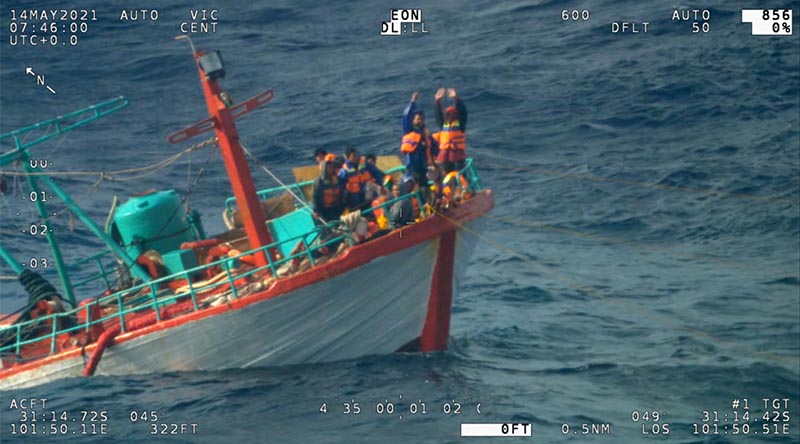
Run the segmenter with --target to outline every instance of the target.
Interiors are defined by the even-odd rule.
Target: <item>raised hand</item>
[[[415,91],[412,95],[410,100],[412,101],[410,102],[416,102],[418,100],[419,96],[419,91]]]
[[[434,97],[436,101],[438,101],[445,97],[445,89],[443,88],[439,88],[436,92]]]
[[[447,90],[448,96],[448,97],[453,99],[457,98],[457,93],[455,89],[454,88],[450,88]]]

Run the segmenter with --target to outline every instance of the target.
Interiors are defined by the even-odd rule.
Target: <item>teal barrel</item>
[[[181,243],[194,240],[193,233],[180,197],[174,190],[156,191],[152,190],[132,197],[116,209],[113,219],[114,227],[121,242],[132,256],[136,257],[148,250],[155,250],[161,254],[178,249]]]

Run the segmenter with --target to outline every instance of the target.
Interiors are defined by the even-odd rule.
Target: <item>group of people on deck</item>
[[[395,228],[414,222],[420,215],[420,209],[424,204],[435,209],[447,208],[470,196],[468,181],[458,172],[465,167],[467,109],[454,88],[440,88],[434,95],[436,121],[442,130],[432,134],[426,127],[424,114],[418,107],[419,92],[414,92],[404,110],[402,119],[403,135],[400,148],[406,168],[404,175],[396,182],[377,167],[375,155],[369,154],[363,160],[355,148],[347,148],[342,159],[321,149],[315,150],[315,158],[320,167],[320,176],[313,182],[312,197],[313,209],[317,218],[326,221],[337,220],[345,211],[364,210],[373,207],[374,221],[382,228]],[[422,203],[415,197],[397,200],[401,196],[416,192],[422,199]],[[453,104],[445,108],[442,102],[446,95]],[[395,200],[384,212],[385,202]]]

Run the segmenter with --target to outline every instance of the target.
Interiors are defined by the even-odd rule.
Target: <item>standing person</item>
[[[465,151],[466,147],[466,136],[467,110],[465,104],[458,96],[455,88],[448,88],[447,93],[448,97],[453,101],[453,105],[443,110],[442,100],[445,95],[445,88],[440,88],[435,95],[436,120],[441,127],[441,131],[432,136],[438,142],[439,152],[436,161],[441,164],[447,161],[453,162],[458,170],[463,169],[465,165],[466,155]]]
[[[319,167],[320,171],[323,171],[323,163],[328,155],[327,151],[323,148],[317,148],[314,152],[314,158]]]
[[[319,164],[320,164],[324,161],[327,154],[328,154],[326,150],[323,148],[318,148],[314,151],[314,155],[315,161]]]
[[[345,152],[346,161],[339,172],[338,177],[343,184],[345,197],[345,204],[350,210],[361,209],[365,203],[365,189],[366,183],[372,180],[378,183],[382,182],[385,174],[373,164],[365,161],[364,168],[360,168],[360,158],[358,152],[355,148],[348,147]]]
[[[314,158],[319,166],[321,172],[322,171],[324,162],[337,162],[341,165],[341,161],[338,160],[336,154],[329,153],[323,148],[317,148],[314,153]]]
[[[312,197],[314,214],[317,219],[322,218],[325,222],[339,219],[344,209],[343,198],[343,187],[337,175],[337,171],[340,166],[334,161],[327,161],[323,160],[321,163],[321,172],[318,178],[314,182],[312,186]]]
[[[416,183],[425,184],[426,167],[433,163],[433,156],[434,142],[429,132],[425,126],[425,120],[423,112],[417,108],[418,92],[414,92],[411,97],[410,101],[404,110],[402,122],[404,135],[401,144],[401,153],[404,154],[404,162],[408,173],[415,179]]]

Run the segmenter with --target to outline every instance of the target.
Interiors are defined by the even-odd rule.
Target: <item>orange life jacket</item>
[[[374,181],[374,179],[368,170],[366,168],[356,171],[352,171],[348,170],[349,174],[346,181],[345,186],[349,193],[359,193],[367,182]]]
[[[323,189],[323,204],[325,209],[336,207],[342,203],[341,196],[341,189],[337,183]]]
[[[420,212],[420,204],[419,199],[415,196],[417,195],[412,195],[410,199],[412,204],[413,210],[413,215],[415,220],[419,218],[421,213]]]
[[[450,124],[445,124],[440,132],[435,133],[433,137],[439,143],[439,155],[437,159],[438,162],[451,161],[460,161],[466,158],[465,150],[466,148],[466,136],[458,122],[454,122]]]
[[[420,144],[423,140],[423,134],[417,131],[411,131],[404,135],[401,144],[401,152],[407,154],[415,152]],[[431,161],[430,155],[430,151],[432,144],[432,140],[429,132],[426,128],[424,131],[424,138],[426,153],[426,159]]]
[[[384,207],[381,205],[386,202],[387,198],[385,196],[381,196],[375,199],[374,199],[371,205],[374,208],[373,212],[376,218],[381,218],[384,214]]]

